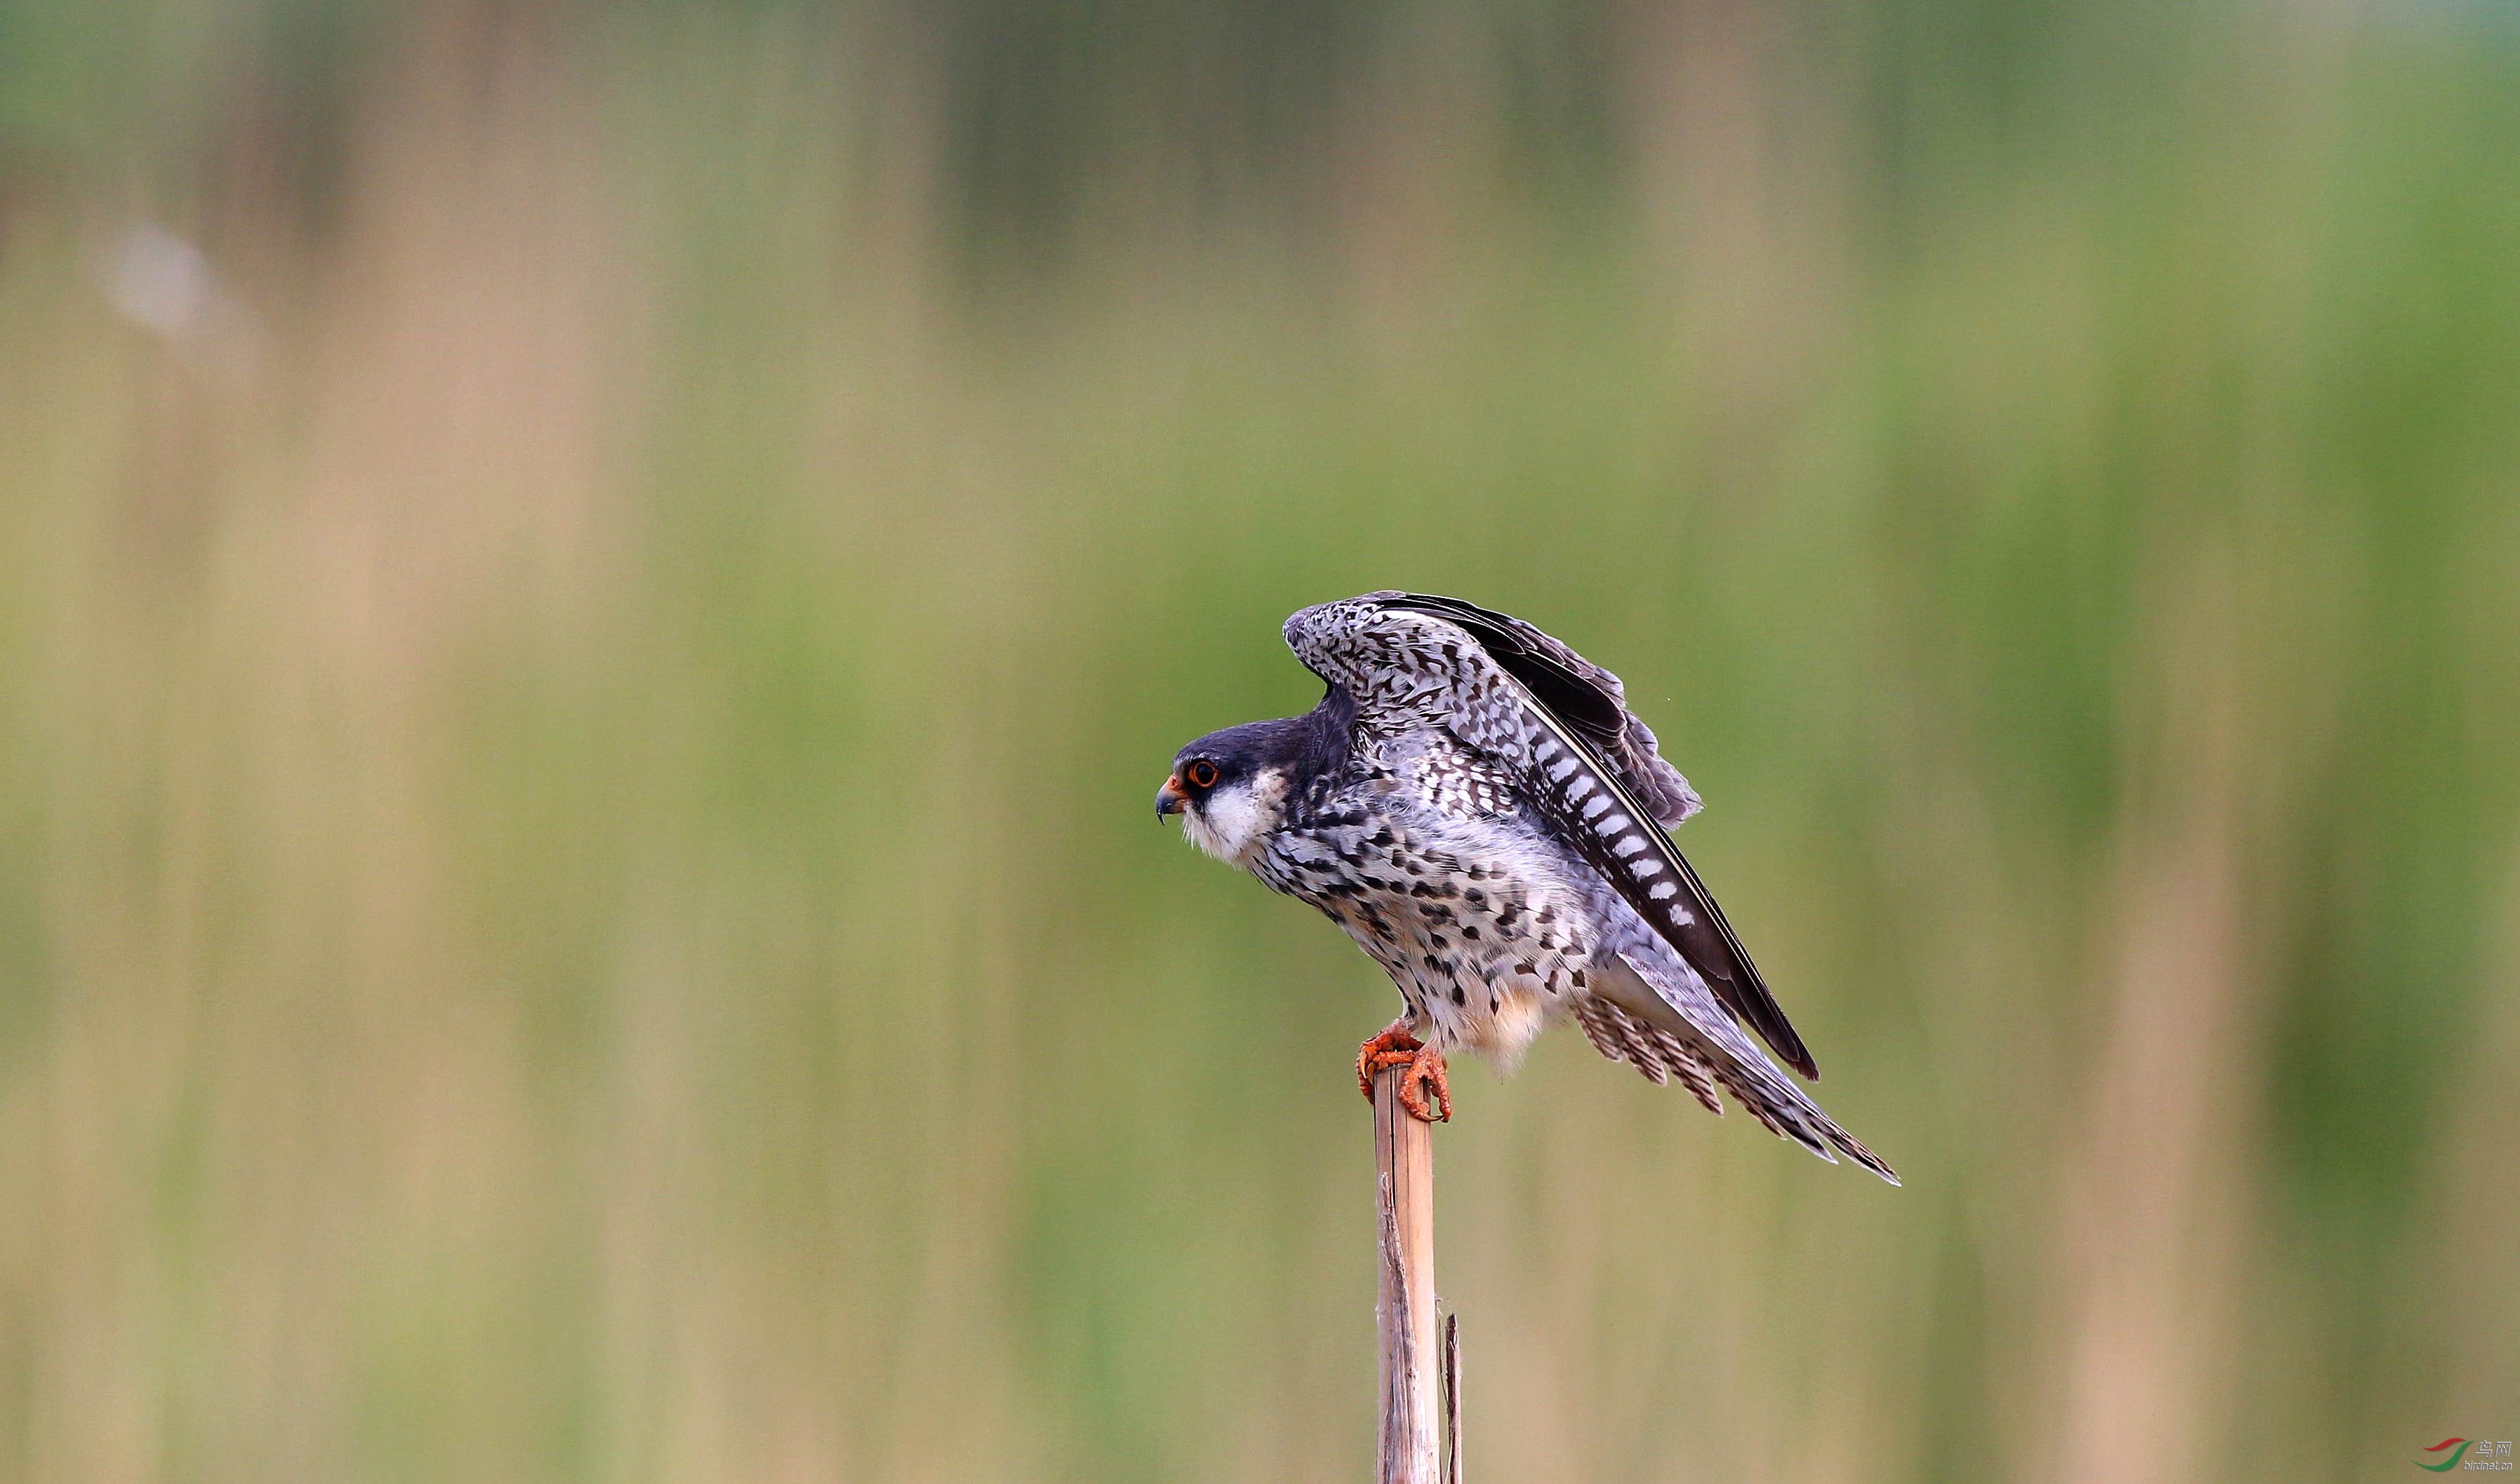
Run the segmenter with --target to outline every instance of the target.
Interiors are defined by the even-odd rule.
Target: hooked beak
[[[1175,814],[1187,807],[1189,800],[1177,776],[1169,777],[1158,791],[1155,803],[1155,811],[1159,819]]]

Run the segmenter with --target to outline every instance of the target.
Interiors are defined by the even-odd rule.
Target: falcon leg
[[[1358,1069],[1361,1090],[1371,1102],[1374,1075],[1391,1067],[1404,1068],[1396,1092],[1403,1108],[1421,1122],[1449,1121],[1451,1109],[1447,1069],[1443,1054],[1425,1046],[1413,1035],[1407,1019],[1397,1020],[1360,1047]],[[1435,1106],[1430,1110],[1427,1095],[1432,1092]]]
[[[1372,1096],[1372,1080],[1375,1073],[1384,1067],[1406,1060],[1422,1048],[1422,1044],[1412,1033],[1411,1022],[1406,1016],[1396,1020],[1361,1045],[1357,1061],[1358,1080],[1362,1095],[1371,1102]]]

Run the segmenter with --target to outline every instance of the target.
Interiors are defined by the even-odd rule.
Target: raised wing
[[[1358,701],[1360,727],[1394,735],[1418,726],[1441,727],[1520,772],[1536,804],[1636,911],[1698,971],[1731,1014],[1760,1035],[1785,1063],[1815,1080],[1819,1069],[1709,893],[1658,823],[1682,820],[1697,808],[1696,795],[1656,750],[1652,734],[1627,708],[1618,679],[1527,623],[1449,598],[1382,591],[1302,610],[1287,620],[1284,637],[1303,664]]]
[[[1588,661],[1559,641],[1523,620],[1450,598],[1391,593],[1372,595],[1388,607],[1426,613],[1449,620],[1472,636],[1492,658],[1522,683],[1535,700],[1586,743],[1595,760],[1612,772],[1658,823],[1675,827],[1698,811],[1702,802],[1684,777],[1658,753],[1656,736],[1626,706],[1623,685],[1616,675]]]

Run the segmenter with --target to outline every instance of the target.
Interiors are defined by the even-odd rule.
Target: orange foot
[[[1427,1048],[1410,1033],[1407,1020],[1397,1020],[1361,1046],[1358,1060],[1360,1090],[1371,1102],[1376,1073],[1396,1066],[1404,1069],[1396,1090],[1399,1102],[1410,1114],[1422,1122],[1450,1121],[1451,1109],[1446,1063],[1441,1053]],[[1431,1090],[1436,1107],[1430,1112],[1426,1097]]]

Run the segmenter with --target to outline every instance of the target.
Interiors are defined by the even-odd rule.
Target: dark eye
[[[1214,786],[1218,778],[1218,771],[1212,762],[1205,759],[1199,759],[1191,763],[1184,772],[1185,781],[1194,788],[1205,789]]]

